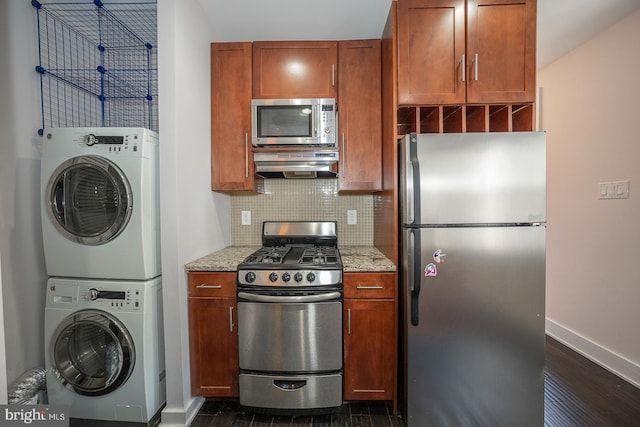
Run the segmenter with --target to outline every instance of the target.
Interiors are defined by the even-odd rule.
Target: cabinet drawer
[[[189,297],[235,297],[236,289],[236,272],[188,272]]]
[[[396,287],[395,273],[344,273],[344,298],[355,298],[396,299]]]

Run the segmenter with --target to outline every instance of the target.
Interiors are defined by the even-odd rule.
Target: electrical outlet
[[[251,225],[251,211],[242,211],[241,214],[241,225]]]
[[[356,225],[357,223],[357,210],[348,210],[347,213],[347,224],[350,225]]]

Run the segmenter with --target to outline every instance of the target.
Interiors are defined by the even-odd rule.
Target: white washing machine
[[[109,279],[144,280],[161,275],[160,256],[159,190],[158,167],[158,136],[155,132],[141,128],[53,128],[44,132],[41,174],[42,227],[45,259],[48,276]]]
[[[47,285],[45,316],[45,356],[48,404],[68,406],[70,418],[112,421],[149,422],[159,411],[166,401],[161,279],[157,278],[146,281],[104,281],[88,279],[49,278]]]

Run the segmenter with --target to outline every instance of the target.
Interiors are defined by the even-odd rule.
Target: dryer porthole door
[[[48,214],[56,229],[68,239],[86,245],[100,245],[117,237],[125,228],[131,216],[133,201],[131,186],[122,171],[110,160],[97,156],[88,155],[71,158],[59,165],[48,181],[45,197]]]
[[[74,313],[67,317],[57,328],[50,343],[50,355],[52,369],[63,385],[79,394],[87,396],[98,396],[107,394],[117,389],[128,380],[135,365],[135,349],[133,339],[126,327],[114,316],[102,310],[86,309]]]

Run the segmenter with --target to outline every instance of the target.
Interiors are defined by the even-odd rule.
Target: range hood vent
[[[266,178],[287,178],[292,179],[327,178],[337,178],[337,169],[336,165],[339,159],[339,154],[337,150],[328,151],[326,150],[319,150],[317,151],[290,151],[280,152],[274,151],[254,153],[254,160],[256,167],[256,175]]]

